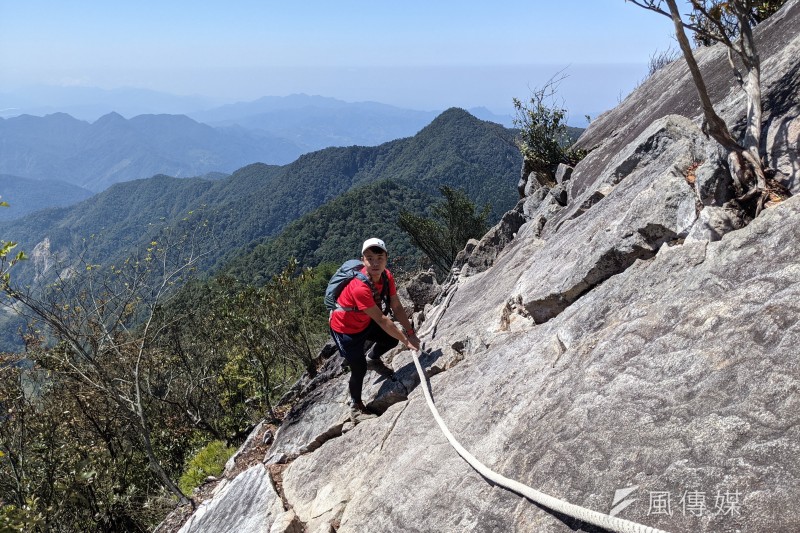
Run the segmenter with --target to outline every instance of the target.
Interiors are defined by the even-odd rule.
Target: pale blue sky
[[[650,55],[673,44],[670,21],[620,0],[470,1],[405,0],[401,2],[341,0],[337,1],[307,0],[303,2],[261,0],[96,2],[90,1],[0,0],[0,84],[8,90],[31,84],[95,86],[105,88],[138,87],[173,93],[211,96],[226,101],[252,100],[262,96],[301,92],[331,96],[349,101],[371,100],[418,109],[485,106],[498,113],[511,113],[511,96],[526,98],[530,87],[538,87],[563,68],[567,76],[560,89],[567,108],[581,116],[613,107],[645,75]]]

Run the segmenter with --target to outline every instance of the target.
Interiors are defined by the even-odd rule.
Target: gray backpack
[[[339,296],[349,282],[356,278],[368,285],[372,293],[375,302],[385,315],[389,309],[389,286],[388,277],[384,271],[382,275],[383,285],[380,295],[375,286],[368,277],[360,271],[363,266],[362,261],[354,259],[344,262],[329,281],[326,290],[324,301],[326,308],[332,311],[338,310],[347,311],[358,311],[358,308],[346,308],[338,305],[337,300]]]

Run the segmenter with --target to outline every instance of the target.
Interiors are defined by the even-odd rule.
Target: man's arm
[[[419,341],[415,335],[408,336],[401,330],[397,327],[391,319],[384,315],[378,307],[374,305],[363,311],[384,330],[388,334],[397,339],[409,349],[419,350]],[[405,327],[410,330],[410,323],[400,305],[403,319],[401,323]],[[392,304],[393,311],[397,312]],[[398,298],[395,295],[392,299]]]
[[[406,331],[410,331],[414,329],[413,328],[408,318],[404,308],[401,303],[399,296],[398,297],[396,294],[390,297],[390,306],[394,316],[400,323]]]
[[[409,339],[418,351],[420,343],[411,323],[400,300],[399,296],[396,294],[390,297],[390,306],[394,316],[400,323],[405,330]]]

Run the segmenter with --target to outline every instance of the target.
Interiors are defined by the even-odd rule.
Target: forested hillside
[[[202,224],[209,229],[211,237],[203,243],[205,255],[196,265],[200,272],[212,272],[234,260],[245,245],[251,250],[295,220],[353,190],[318,216],[311,216],[297,227],[314,234],[314,241],[304,241],[290,232],[268,247],[269,254],[259,249],[261,259],[244,258],[234,263],[237,273],[259,280],[269,276],[292,254],[315,263],[334,258],[337,252],[350,256],[364,232],[358,221],[381,221],[374,229],[397,233],[394,257],[414,254],[406,239],[393,226],[400,206],[422,213],[442,184],[464,190],[477,205],[492,204],[495,219],[517,201],[516,187],[521,157],[513,142],[513,132],[493,123],[481,121],[459,108],[446,111],[414,137],[392,141],[376,147],[331,148],[307,154],[287,166],[248,165],[224,179],[212,180],[199,178],[181,179],[161,176],[119,184],[73,207],[45,210],[11,222],[0,223],[0,232],[35,257],[15,268],[15,275],[21,282],[31,282],[36,268],[66,268],[83,248],[95,264],[120,263],[136,249],[144,249],[167,228],[188,232]],[[358,193],[354,190],[380,181],[396,182]],[[349,222],[336,226],[337,210],[347,210]],[[336,232],[320,231],[327,219]],[[4,328],[10,338],[16,336],[15,328]]]
[[[65,182],[48,180],[44,181],[35,180],[8,175],[0,175],[0,196],[7,199],[12,198],[14,203],[8,209],[0,210],[0,220],[12,220],[46,208],[53,207],[67,206],[78,202],[92,196],[91,191]]]
[[[491,203],[495,218],[515,203],[520,155],[512,141],[512,132],[496,124],[480,121],[463,110],[451,109],[440,116],[414,137],[390,142],[376,147],[331,148],[307,154],[287,166],[249,165],[220,180],[182,179],[161,176],[119,184],[75,206],[35,213],[14,222],[0,223],[0,233],[20,243],[22,249],[30,251],[47,237],[52,252],[74,253],[75,246],[93,235],[94,256],[99,263],[124,256],[127,247],[149,241],[153,234],[153,225],[181,225],[206,220],[216,236],[216,242],[204,265],[208,269],[240,247],[276,234],[287,224],[353,188],[382,180],[403,181],[420,193],[437,196],[440,184],[463,189],[477,204]],[[377,196],[362,199],[380,212],[383,199]]]
[[[429,193],[418,190],[408,181],[382,181],[355,188],[286,226],[280,234],[242,250],[238,250],[235,257],[221,269],[221,273],[232,276],[243,283],[262,283],[281,271],[293,257],[303,266],[313,267],[326,262],[339,263],[359,255],[361,242],[369,236],[381,236],[390,248],[390,267],[395,270],[415,267],[421,257],[419,251],[412,245],[408,235],[401,231],[397,224],[397,219],[401,209],[421,214],[436,199]]]

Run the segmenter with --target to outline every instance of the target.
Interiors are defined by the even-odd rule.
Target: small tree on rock
[[[476,206],[462,191],[445,186],[441,186],[440,191],[445,198],[432,208],[432,218],[418,216],[403,210],[399,216],[398,225],[411,237],[412,241],[429,259],[439,276],[446,276],[457,256],[469,239],[482,237],[487,230],[486,223],[490,210],[490,205],[485,205],[480,212],[476,212]]]

